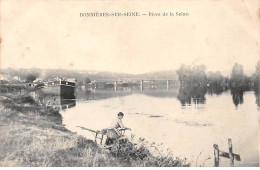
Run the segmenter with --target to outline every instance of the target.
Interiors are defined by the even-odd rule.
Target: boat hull
[[[75,83],[71,82],[62,81],[58,83],[53,82],[49,82],[48,84],[43,86],[39,89],[40,93],[46,94],[49,95],[53,95],[57,96],[58,95],[63,97],[61,98],[70,99],[75,98]]]

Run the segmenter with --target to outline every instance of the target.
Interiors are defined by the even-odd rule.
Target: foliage
[[[86,77],[85,80],[85,84],[87,84],[91,83],[91,82],[90,78]]]
[[[231,76],[231,78],[238,78],[242,76],[244,76],[243,67],[243,66],[237,63],[235,63],[232,69]]]
[[[243,66],[237,63],[235,63],[232,69],[230,81],[231,87],[241,87],[245,86],[245,77],[243,69]]]
[[[178,77],[181,84],[190,84],[205,85],[207,80],[207,76],[205,72],[206,70],[206,66],[204,65],[195,66],[181,65],[181,66],[177,71]]]
[[[186,159],[173,158],[170,154],[169,154],[165,156],[161,155],[157,156],[152,154],[150,150],[148,149],[149,145],[142,144],[139,146],[134,145],[133,143],[126,138],[122,138],[124,139],[117,140],[110,150],[111,155],[118,159],[127,166],[140,166],[140,164],[143,166],[164,167],[188,166],[191,164],[187,163],[186,164]],[[139,142],[143,142],[140,139]]]
[[[219,71],[217,72],[208,72],[207,76],[208,82],[208,83],[210,86],[214,86],[225,85],[228,81],[227,77],[226,79]]]
[[[21,91],[26,89],[26,86],[23,84],[9,84],[8,82],[6,83],[1,83],[0,86],[0,92],[3,93],[17,93],[21,92]]]
[[[136,148],[128,139],[124,138],[125,139],[116,140],[110,151],[113,156],[118,157],[121,161],[125,161],[128,162],[132,160],[143,160],[145,157],[150,156],[151,156],[150,152],[145,148],[143,146],[139,148]]]
[[[15,99],[15,102],[20,103],[25,103],[34,104],[35,103],[35,99],[34,101],[33,97],[29,96],[22,96],[20,97]]]
[[[255,67],[255,72],[252,77],[253,77],[254,84],[254,88],[255,92],[259,93],[260,83],[259,85],[260,77],[260,62],[259,60]]]
[[[37,77],[34,75],[31,74],[26,77],[26,82],[30,83],[34,81],[34,79],[35,81]]]

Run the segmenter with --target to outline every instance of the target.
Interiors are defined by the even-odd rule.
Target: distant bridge
[[[165,80],[174,81],[178,81],[178,79],[165,79],[149,78],[117,78],[111,79],[112,78],[108,79],[96,79],[93,81],[102,82],[119,81],[117,82],[121,81],[119,82],[124,81],[142,81],[140,80],[147,81],[167,81]]]
[[[161,84],[161,85],[165,83],[162,83],[163,82],[165,82],[166,88],[169,89],[170,84],[176,85],[180,83],[179,82],[178,79],[149,79],[127,78],[119,78],[117,79],[101,79],[93,80],[92,83],[97,84],[101,83],[105,84],[109,84],[113,86],[115,90],[123,84],[132,84],[139,85],[141,90],[143,90],[144,86],[144,84],[150,83],[155,84],[157,82],[161,82]]]

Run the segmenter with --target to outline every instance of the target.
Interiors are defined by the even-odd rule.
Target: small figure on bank
[[[114,121],[109,129],[107,129],[107,138],[105,144],[108,145],[113,144],[114,141],[122,136],[123,136],[122,131],[126,130],[130,130],[130,128],[126,128],[122,122],[122,120],[124,116],[125,115],[121,112],[120,111],[117,115],[117,119]]]

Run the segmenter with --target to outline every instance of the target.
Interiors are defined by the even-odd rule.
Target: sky
[[[205,64],[208,71],[224,71],[231,70],[235,62],[243,64],[245,72],[254,71],[256,63],[260,58],[260,43],[258,11],[259,1],[255,0],[182,0],[153,1],[141,0],[131,0],[123,1],[117,0],[99,1],[79,0],[41,0],[37,1],[29,0],[1,0],[1,33],[2,37],[1,48],[1,68],[54,68],[104,71],[137,74],[162,70],[173,70],[179,68],[181,64],[194,65]],[[147,16],[133,17],[80,17],[80,13],[95,12],[136,12],[144,13],[155,12],[159,13],[166,12],[187,12],[190,16],[174,17],[151,17]]]

